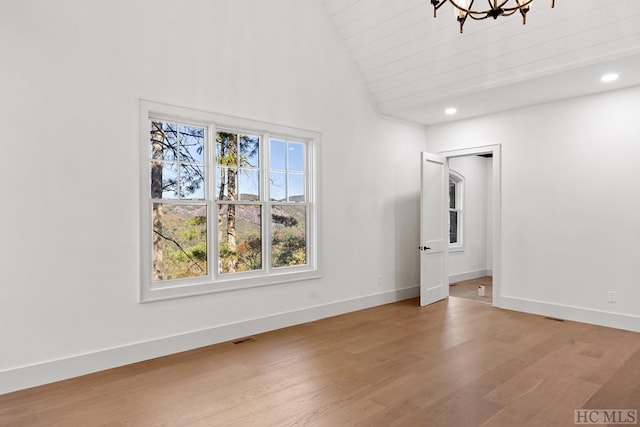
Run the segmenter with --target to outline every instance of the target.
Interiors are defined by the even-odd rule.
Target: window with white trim
[[[316,159],[319,134],[315,132],[145,101],[141,101],[141,187],[142,195],[141,218],[141,302],[315,278],[321,275],[318,253],[318,200]]]
[[[463,250],[463,203],[464,177],[460,174],[452,170],[451,169],[449,176],[449,247],[453,250]]]

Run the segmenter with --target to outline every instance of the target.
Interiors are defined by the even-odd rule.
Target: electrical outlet
[[[377,286],[381,286],[382,284],[382,276],[377,276],[377,280],[376,282]]]
[[[616,293],[616,291],[608,291],[608,302],[610,302],[615,303],[617,298]]]

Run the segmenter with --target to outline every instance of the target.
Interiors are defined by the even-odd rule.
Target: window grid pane
[[[150,120],[151,187],[150,192],[152,199],[172,199],[205,200],[205,170],[204,166],[205,144],[205,128],[164,122],[160,120]]]
[[[449,208],[454,209],[456,208],[457,201],[456,198],[456,185],[455,181],[450,179],[449,182]]]
[[[307,264],[307,239],[306,230],[307,214],[308,210],[306,205],[276,205],[272,207],[271,223],[272,267],[276,268],[301,265]]]
[[[254,169],[240,168],[238,175],[238,186],[239,200],[246,201],[256,201],[260,200],[260,184],[259,180],[260,174],[258,169]]]
[[[237,179],[237,168],[218,166],[216,169],[216,200],[233,201],[238,200],[236,199]]]
[[[276,139],[271,139],[269,145],[270,172],[269,193],[269,200],[279,202],[284,201],[298,203],[302,203],[306,202],[306,175],[305,171],[306,157],[306,143]]]
[[[225,166],[236,167],[238,166],[237,155],[237,134],[226,132],[216,132],[216,164]]]
[[[179,146],[180,144],[179,159],[181,162],[203,164],[204,162],[205,147],[204,128],[182,125],[178,126]]]
[[[449,226],[450,242],[451,244],[459,242],[458,241],[458,212],[453,210],[449,212]]]
[[[207,246],[207,209],[205,205],[168,204],[164,203],[153,203],[152,213],[153,235],[153,246],[152,250],[153,270],[152,280],[156,281],[205,276],[207,272],[208,251]]]
[[[240,135],[238,139],[239,141],[239,166],[245,168],[252,168],[256,169],[260,167],[259,159],[260,149],[260,137],[256,135]]]
[[[260,187],[261,172],[259,168],[260,162],[261,136],[220,131],[216,133],[216,180],[216,200],[223,201],[252,201],[261,200]]]
[[[219,255],[218,274],[225,274],[262,269],[262,205],[222,204],[217,207],[219,212],[218,219],[219,226],[218,235],[218,251]]]
[[[281,140],[275,139],[271,139],[270,144],[270,170],[275,171],[286,171],[286,160],[287,146],[286,142]]]
[[[305,177],[303,174],[293,173],[288,173],[287,175],[288,179],[287,184],[288,193],[287,200],[290,202],[305,202]]]
[[[290,171],[300,172],[304,173],[305,167],[304,169],[305,161],[304,162],[305,155],[305,146],[303,143],[291,142],[287,142],[287,170]]]
[[[271,172],[269,186],[270,184],[270,201],[276,201],[281,202],[286,200],[287,187],[286,180],[286,173],[280,172]]]

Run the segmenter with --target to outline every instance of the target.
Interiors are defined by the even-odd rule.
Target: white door
[[[449,293],[448,272],[448,264],[447,260],[449,243],[448,234],[447,202],[448,198],[448,167],[446,158],[433,154],[422,152],[421,179],[420,242],[419,250],[420,254],[420,305],[422,306],[430,304],[448,297]]]

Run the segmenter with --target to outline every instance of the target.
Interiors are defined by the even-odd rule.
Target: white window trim
[[[457,230],[458,234],[458,242],[449,244],[449,252],[464,252],[464,234],[465,222],[464,218],[465,200],[464,196],[465,194],[465,179],[463,175],[454,170],[450,169],[449,172],[449,176],[453,179],[456,184],[456,195],[457,199],[456,204],[456,210],[458,213],[458,226]]]
[[[314,279],[322,277],[321,246],[319,228],[320,220],[320,190],[319,157],[320,133],[291,127],[176,106],[140,99],[139,106],[140,188],[140,283],[139,302],[146,302],[241,289]],[[262,172],[267,174],[269,138],[273,137],[306,142],[307,152],[306,172],[308,177],[306,188],[310,212],[307,227],[307,264],[303,266],[272,268],[269,252],[264,249],[263,270],[237,273],[230,275],[218,275],[215,268],[217,257],[217,228],[210,226],[213,221],[209,221],[207,243],[209,250],[208,274],[202,277],[172,280],[156,283],[151,280],[152,264],[152,230],[150,192],[149,118],[155,118],[203,126],[207,127],[207,146],[205,152],[208,168],[216,164],[211,142],[215,140],[216,126],[222,129],[237,129],[263,135],[260,164],[265,166]],[[215,190],[210,182],[205,182],[206,203],[209,217],[215,213]],[[271,221],[263,219],[264,235],[270,236]],[[264,218],[270,218],[270,203],[265,203]],[[263,195],[268,194],[264,178],[261,189]],[[267,248],[269,244],[263,240],[263,249]]]

